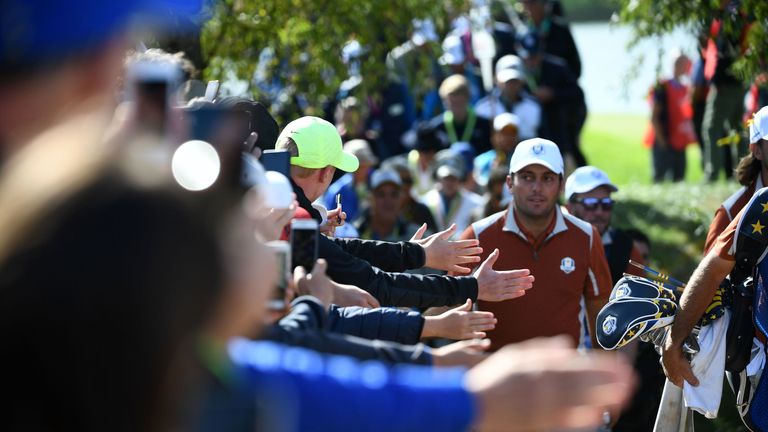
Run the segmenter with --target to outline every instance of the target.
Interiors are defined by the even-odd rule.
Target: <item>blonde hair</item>
[[[460,93],[469,96],[470,94],[468,80],[463,75],[455,74],[446,78],[441,84],[439,88],[439,96],[444,99],[450,95]]]

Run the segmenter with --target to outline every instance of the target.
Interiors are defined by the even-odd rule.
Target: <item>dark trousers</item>
[[[685,150],[680,151],[668,147],[664,149],[660,148],[655,142],[652,151],[652,174],[654,183],[658,183],[666,180],[681,181],[684,179],[686,167],[686,155]]]

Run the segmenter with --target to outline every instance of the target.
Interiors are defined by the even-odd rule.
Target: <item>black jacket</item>
[[[583,91],[579,86],[575,77],[569,70],[563,59],[545,54],[542,60],[539,69],[532,74],[537,86],[545,86],[553,89],[554,99],[546,103],[541,103],[542,112],[539,136],[543,138],[551,140],[560,146],[569,149],[571,137],[568,136],[566,127],[569,116],[586,115],[586,108]]]
[[[469,298],[476,302],[478,291],[477,282],[474,277],[468,276],[453,277],[440,275],[424,275],[401,273],[392,273],[382,270],[399,271],[424,266],[424,251],[420,246],[407,242],[394,243],[353,239],[338,239],[332,240],[320,234],[318,256],[325,259],[328,264],[327,275],[337,282],[356,286],[369,292],[384,306],[401,306],[421,308],[462,304]],[[301,188],[291,180],[300,206],[309,212],[319,223],[322,217],[313,207]]]
[[[328,319],[323,305],[313,297],[303,296],[294,300],[289,314],[274,325],[268,328],[263,338],[293,346],[299,346],[323,353],[351,356],[361,360],[377,360],[389,363],[406,363],[431,365],[432,359],[429,349],[422,344],[408,345],[399,344],[391,341],[371,340],[359,337],[329,332],[325,328],[328,324]]]
[[[566,63],[568,68],[575,78],[579,78],[581,74],[581,63],[579,53],[567,22],[559,17],[550,17],[548,24],[549,28],[543,38],[542,43],[544,52],[562,58]]]

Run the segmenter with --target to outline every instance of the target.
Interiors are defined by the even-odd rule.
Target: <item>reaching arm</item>
[[[718,286],[734,267],[734,261],[730,261],[721,257],[714,252],[710,252],[698,266],[691,277],[682,296],[676,317],[669,336],[665,342],[662,354],[663,365],[667,376],[671,382],[680,387],[683,385],[683,380],[694,386],[698,385],[698,380],[693,374],[690,364],[682,354],[682,345],[705,310],[710,303]]]

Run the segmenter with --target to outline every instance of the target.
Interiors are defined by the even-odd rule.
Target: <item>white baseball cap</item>
[[[505,55],[498,60],[495,67],[495,73],[497,81],[504,83],[513,79],[518,79],[522,80],[525,79],[524,65],[521,59],[514,55]]]
[[[380,186],[385,183],[392,183],[401,186],[402,182],[400,177],[396,170],[390,169],[385,168],[383,169],[379,169],[374,172],[371,177],[370,184],[371,182],[371,190],[375,190]]]
[[[749,143],[756,143],[762,139],[768,139],[768,106],[762,108],[754,114],[750,122],[749,129]]]
[[[540,138],[533,138],[520,142],[517,146],[511,158],[510,165],[510,173],[514,173],[527,166],[537,164],[544,166],[557,174],[564,174],[564,165],[562,156],[558,147],[554,142]]]
[[[494,131],[501,131],[508,126],[512,126],[519,127],[519,119],[517,115],[510,113],[506,112],[497,115],[493,121],[493,127]]]
[[[584,166],[576,169],[567,179],[565,185],[565,196],[566,200],[570,199],[573,194],[578,193],[585,193],[591,191],[596,188],[602,186],[608,187],[613,193],[619,190],[610,180],[605,172],[593,166]]]

